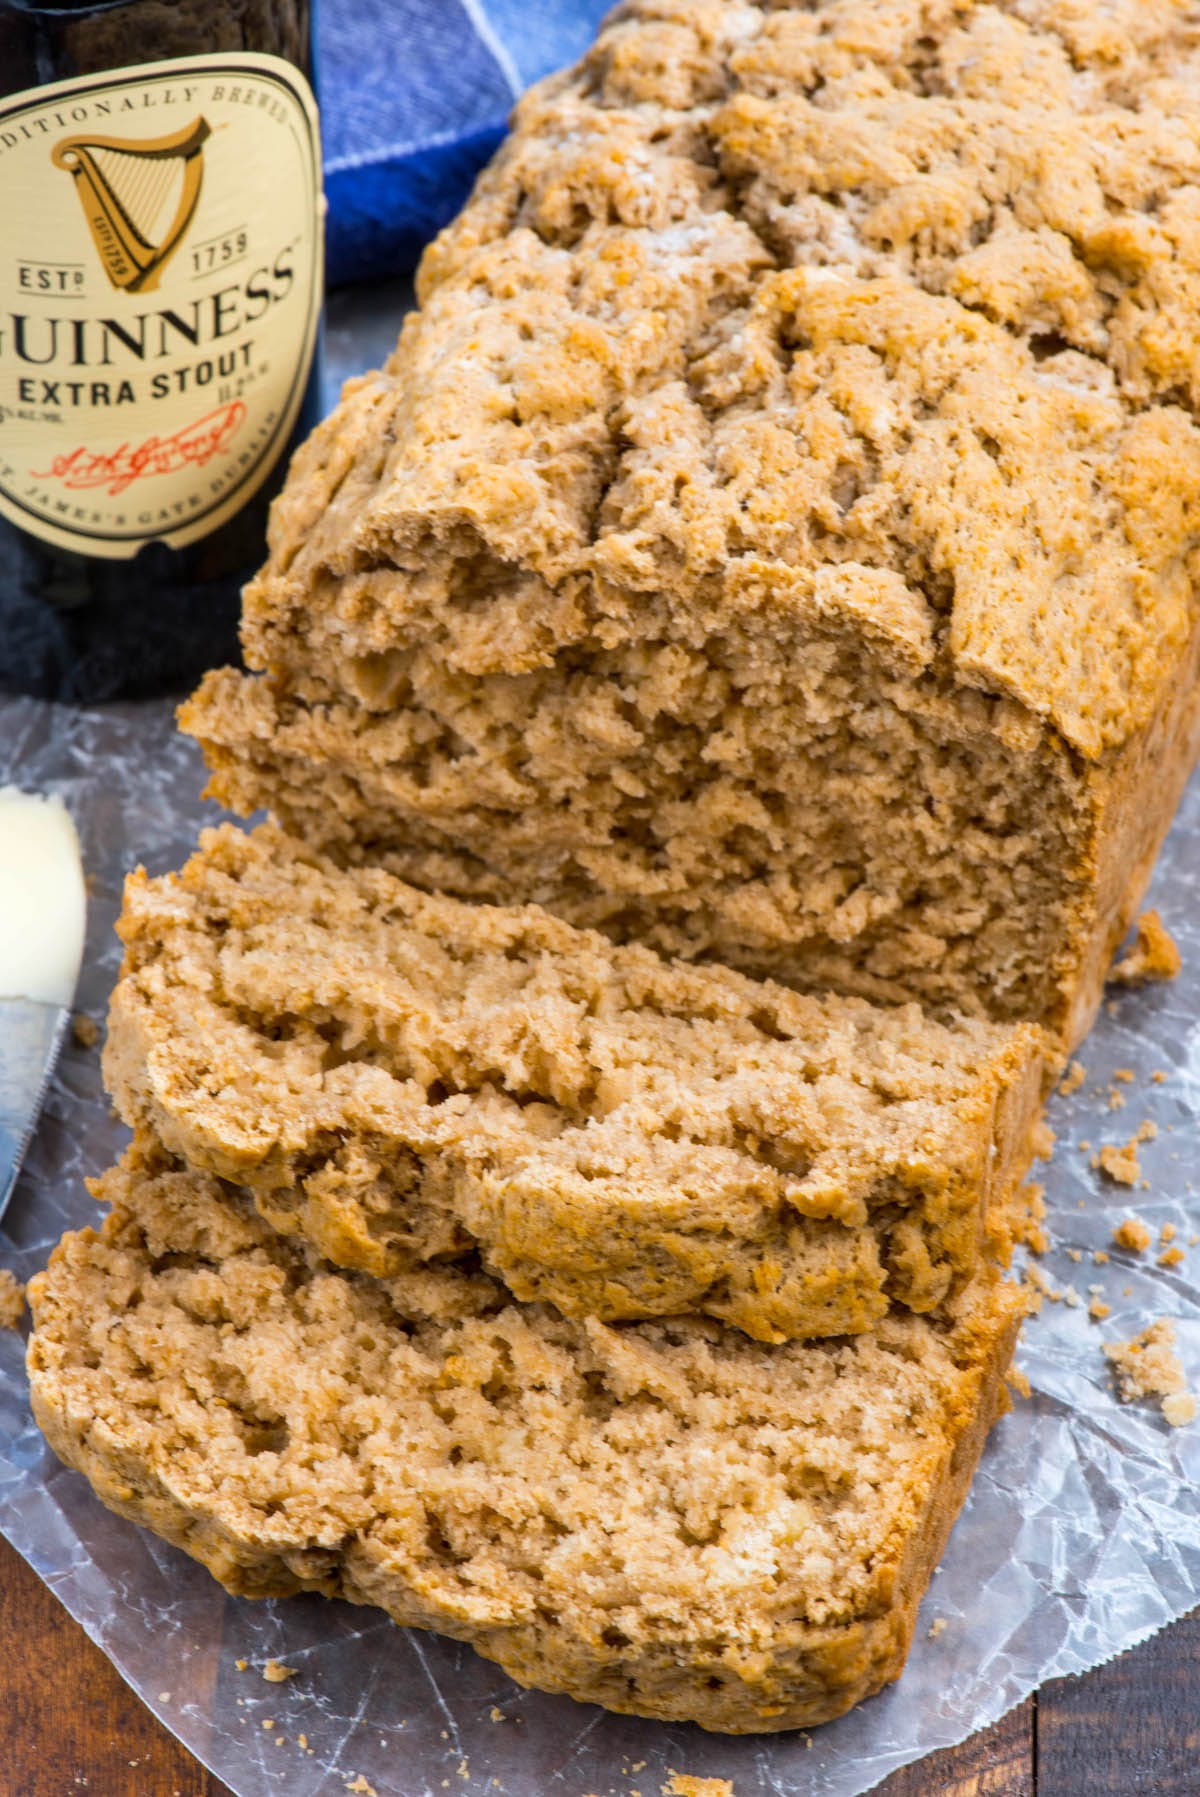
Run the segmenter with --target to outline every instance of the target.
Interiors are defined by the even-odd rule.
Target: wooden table
[[[1200,1797],[1200,1615],[1200,1610],[1142,1647],[1084,1678],[1052,1683],[990,1730],[899,1773],[879,1788],[879,1797],[1173,1797]],[[17,1555],[0,1540],[0,1797],[229,1797],[225,1786],[203,1770],[127,1689],[111,1666]]]

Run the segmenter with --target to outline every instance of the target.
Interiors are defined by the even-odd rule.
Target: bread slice
[[[87,1476],[105,1503],[199,1558],[231,1592],[255,1596],[314,1591],[384,1607],[395,1620],[467,1640],[522,1682],[626,1711],[738,1733],[793,1728],[835,1716],[900,1673],[920,1597],[960,1505],[991,1421],[1004,1406],[1003,1377],[1023,1305],[1016,1290],[984,1272],[936,1321],[895,1309],[870,1333],[831,1342],[766,1347],[709,1319],[691,1318],[612,1326],[516,1303],[483,1275],[445,1266],[386,1281],[340,1272],[282,1240],[236,1194],[143,1141],[95,1190],[115,1208],[101,1231],[67,1235],[29,1289],[35,1324],[28,1355],[34,1413],[58,1456]]]
[[[208,834],[180,875],[130,877],[119,928],[127,953],[109,1017],[105,1075],[121,1114],[197,1167],[247,1186],[273,1227],[305,1235],[333,1262],[383,1275],[474,1248],[520,1299],[550,1299],[566,1312],[618,1319],[700,1309],[765,1340],[865,1331],[894,1300],[928,1312],[973,1273],[993,1221],[1028,1162],[1040,1090],[1039,1036],[1031,1027],[929,1023],[914,1006],[884,1012],[855,999],[817,1000],[715,968],[697,968],[579,931],[533,907],[502,910],[423,895],[379,870],[341,870],[268,825],[247,836],[230,825]]]
[[[182,716],[204,745],[218,798],[246,814],[265,804],[299,833],[359,855],[393,854],[406,878],[501,902],[536,900],[575,922],[807,986],[1046,1023],[1066,1044],[1083,1034],[1200,742],[1200,446],[1194,198],[1200,179],[1200,44],[1186,8],[1167,6],[749,5],[740,0],[634,0],[615,15],[580,68],[525,97],[512,136],[421,267],[420,303],[386,369],[355,384],[297,459],[272,521],[270,562],[245,595],[243,638],[251,676],[216,672]]]

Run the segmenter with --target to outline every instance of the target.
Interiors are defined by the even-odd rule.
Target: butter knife
[[[11,787],[0,787],[0,1217],[4,1213],[30,1140],[66,1031],[83,951],[86,899],[78,838],[70,815],[58,797],[28,794]]]

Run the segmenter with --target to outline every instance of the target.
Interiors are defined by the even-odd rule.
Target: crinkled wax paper
[[[240,1796],[338,1794],[360,1777],[383,1797],[589,1797],[656,1797],[673,1772],[730,1779],[737,1797],[856,1797],[896,1768],[991,1723],[1046,1679],[1091,1668],[1200,1603],[1200,1424],[1170,1431],[1155,1405],[1118,1403],[1099,1346],[1170,1315],[1193,1386],[1200,1390],[1200,1248],[1187,1248],[1200,1216],[1193,1178],[1200,1110],[1200,922],[1192,898],[1200,857],[1200,780],[1195,781],[1165,850],[1150,894],[1182,946],[1185,971],[1172,985],[1114,994],[1083,1053],[1088,1081],[1050,1109],[1059,1144],[1045,1175],[1052,1249],[1042,1262],[1055,1289],[1073,1288],[1083,1302],[1047,1302],[1026,1327],[1018,1359],[1034,1389],[993,1432],[969,1499],[923,1605],[909,1665],[899,1685],[812,1735],[728,1739],[627,1718],[519,1688],[465,1647],[393,1627],[381,1614],[310,1598],[257,1604],[228,1598],[200,1567],[110,1513],[46,1451],[29,1414],[19,1336],[0,1329],[0,1527],[168,1727]],[[100,1020],[119,957],[112,931],[123,873],[142,859],[155,872],[180,864],[207,818],[198,752],[174,734],[169,703],[75,711],[22,700],[0,700],[0,780],[60,792],[78,821],[91,888],[89,940],[77,1004]],[[110,1164],[125,1138],[101,1091],[98,1050],[69,1044],[0,1239],[0,1263],[27,1279],[63,1230],[96,1219],[82,1179]],[[332,341],[342,365],[371,360],[394,333],[396,296],[336,321]],[[1092,1169],[1088,1149],[1126,1140],[1148,1116],[1159,1132],[1139,1149],[1148,1189],[1116,1187]],[[1113,1225],[1133,1211],[1154,1229],[1156,1249],[1138,1258],[1111,1248]],[[1186,1259],[1170,1270],[1155,1265],[1159,1231],[1172,1222]],[[1100,1325],[1086,1315],[1093,1284],[1113,1309]],[[285,1684],[262,1681],[268,1657],[297,1670]],[[1109,1087],[1126,1101],[1109,1110]]]

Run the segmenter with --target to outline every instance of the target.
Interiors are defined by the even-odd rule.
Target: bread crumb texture
[[[634,0],[614,16],[578,69],[534,88],[468,206],[424,255],[416,312],[385,369],[357,380],[297,457],[272,519],[269,563],[244,597],[246,676],[217,671],[182,715],[206,749],[218,798],[244,813],[261,807],[348,854],[390,851],[407,877],[469,896],[538,900],[575,921],[805,984],[1047,1021],[1070,1042],[1083,1032],[1138,895],[1129,876],[1152,858],[1196,749],[1200,502],[1195,195],[1200,176],[1200,44],[1185,9],[1164,3],[1022,0],[1020,7],[898,0],[781,7],[730,0]]]
[[[267,1682],[277,1684],[286,1682],[298,1675],[298,1670],[283,1664],[276,1659],[270,1658],[266,1662],[262,1670],[262,1677]]]
[[[1099,1167],[1114,1182],[1128,1186],[1136,1185],[1142,1174],[1138,1154],[1138,1140],[1136,1136],[1122,1145],[1106,1144],[1099,1149],[1097,1158]],[[1121,1238],[1119,1229],[1113,1236],[1122,1246],[1133,1246],[1132,1241]]]
[[[232,1192],[143,1142],[98,1187],[113,1209],[102,1229],[67,1236],[30,1288],[36,1326],[28,1357],[34,1408],[52,1446],[113,1508],[188,1550],[236,1594],[279,1595],[305,1590],[381,1605],[398,1621],[468,1640],[521,1681],[626,1711],[737,1732],[792,1728],[839,1714],[900,1672],[920,1599],[996,1413],[1023,1303],[1018,1291],[985,1272],[935,1321],[896,1308],[870,1333],[829,1342],[764,1346],[710,1319],[691,1317],[613,1326],[514,1302],[498,1283],[468,1268],[432,1268],[387,1280],[342,1272],[291,1247]]]
[[[1135,943],[1112,967],[1110,979],[1119,984],[1134,985],[1173,979],[1179,974],[1182,964],[1179,950],[1157,911],[1150,909],[1138,916]]]
[[[0,1327],[14,1329],[18,1328],[25,1312],[25,1289],[10,1270],[0,1268]]]
[[[1113,1367],[1120,1399],[1127,1402],[1150,1397],[1160,1397],[1162,1412],[1171,1426],[1180,1426],[1193,1420],[1197,1409],[1195,1397],[1187,1390],[1184,1369],[1175,1351],[1175,1329],[1171,1319],[1158,1319],[1128,1341],[1104,1344],[1104,1352]]]
[[[1034,1254],[1045,1254],[1050,1246],[1049,1237],[1044,1227],[1046,1212],[1044,1185],[1036,1182],[1029,1182],[1019,1189],[1014,1203],[1012,1228],[1014,1240],[1027,1246]]]
[[[1137,1217],[1126,1217],[1114,1228],[1112,1238],[1115,1245],[1134,1253],[1144,1252],[1150,1245],[1152,1238],[1151,1230]],[[1132,1179],[1124,1183],[1133,1183]]]
[[[856,999],[816,999],[581,932],[533,907],[500,909],[425,895],[378,870],[341,870],[268,826],[248,836],[228,826],[210,835],[179,876],[130,878],[120,927],[127,955],[110,1014],[104,1073],[126,1122],[150,1130],[190,1164],[251,1188],[264,1217],[283,1232],[304,1234],[332,1261],[381,1275],[476,1249],[516,1295],[611,1320],[700,1309],[768,1340],[870,1329],[894,1300],[928,1312],[971,1276],[983,1251],[1006,1256],[1008,1197],[1028,1162],[1042,1076],[1039,1035],[1027,1026],[929,1022],[913,1005],[885,1010]]]
[[[1082,1063],[1077,1060],[1070,1060],[1066,1072],[1058,1085],[1059,1096],[1066,1097],[1073,1095],[1084,1083],[1086,1079],[1086,1069]]]
[[[661,1787],[662,1797],[735,1797],[734,1788],[731,1781],[725,1779],[699,1777],[670,1771],[667,1784]]]

